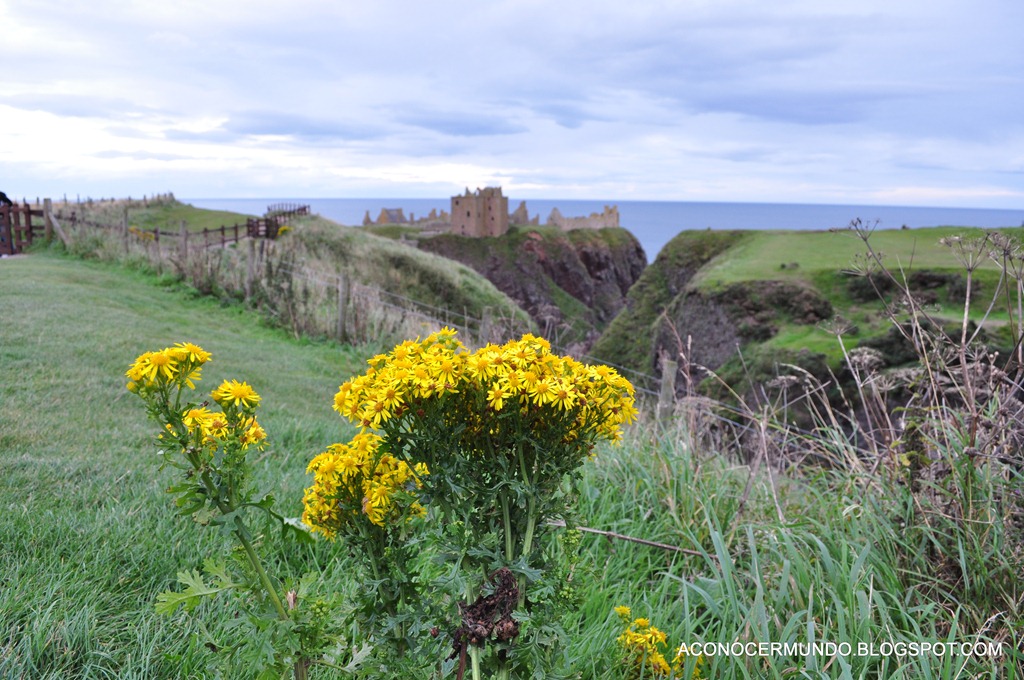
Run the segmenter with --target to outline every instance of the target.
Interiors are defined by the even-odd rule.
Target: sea
[[[633,233],[640,242],[649,261],[653,261],[664,245],[683,230],[787,230],[808,231],[844,228],[857,219],[881,229],[917,228],[939,226],[977,227],[981,228],[1024,227],[1024,210],[939,207],[719,202],[578,200],[525,199],[530,217],[539,216],[541,225],[556,206],[565,217],[584,216],[600,212],[608,205],[618,206],[621,226]],[[347,226],[361,226],[367,211],[374,220],[383,208],[401,208],[407,217],[427,216],[431,209],[450,211],[450,199],[396,198],[259,198],[223,198],[219,199],[181,199],[199,208],[224,210],[253,215],[263,215],[270,204],[285,203],[309,204],[312,212]],[[513,211],[520,201],[512,197],[508,203]]]

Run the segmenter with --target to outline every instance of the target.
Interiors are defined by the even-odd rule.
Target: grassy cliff
[[[843,353],[835,331],[842,331],[847,349],[861,344],[882,350],[889,365],[898,365],[901,351],[885,306],[899,302],[900,289],[876,273],[869,276],[868,244],[851,230],[833,232],[684,232],[673,238],[630,291],[625,309],[611,324],[592,349],[596,356],[647,373],[658,371],[658,356],[686,354],[689,360],[718,371],[734,382],[752,368],[769,372],[773,363],[797,363],[827,377],[828,368],[839,369]],[[958,323],[964,307],[965,277],[962,261],[965,245],[985,232],[964,227],[940,227],[924,229],[878,231],[867,236],[870,247],[879,254],[885,267],[906,282],[907,287],[939,323]],[[998,346],[1009,341],[1006,307],[997,305],[987,317],[984,304],[971,307],[972,320],[984,323],[990,343]],[[985,253],[981,254],[971,297],[988,299],[999,290],[999,265]],[[1021,228],[1000,231],[1020,240]],[[740,362],[738,349],[749,361]]]

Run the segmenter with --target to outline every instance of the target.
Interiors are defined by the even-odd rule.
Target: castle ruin
[[[432,210],[427,217],[416,219],[411,213],[407,218],[402,209],[382,209],[375,221],[367,210],[363,222],[364,226],[381,225],[411,225],[434,233],[446,231],[463,236],[478,237],[497,237],[506,233],[511,225],[522,226],[540,226],[540,216],[530,217],[525,201],[521,201],[514,212],[508,213],[508,198],[503,195],[501,187],[488,187],[472,192],[467,188],[464,194],[451,197],[451,212]],[[553,208],[545,224],[564,230],[618,228],[620,224],[618,206],[606,206],[601,213],[593,213],[584,217],[564,217],[557,207]]]
[[[601,213],[592,213],[586,217],[564,217],[557,207],[552,209],[546,224],[550,226],[557,226],[563,231],[582,229],[618,228],[620,226],[619,219],[619,214],[617,206],[606,206]]]
[[[488,187],[470,194],[468,187],[464,195],[452,196],[451,201],[451,233],[475,237],[497,237],[507,232],[509,227],[508,198],[502,195],[501,187]]]
[[[383,207],[376,221],[372,220],[368,209],[366,212],[363,222],[363,226],[397,224],[406,224],[413,221],[412,216],[408,219],[405,217],[403,209],[399,208],[392,209]]]

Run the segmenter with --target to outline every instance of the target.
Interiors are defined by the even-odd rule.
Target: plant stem
[[[514,552],[511,522],[507,495],[502,493],[501,498],[502,504],[504,532],[505,536],[505,547],[506,559],[510,564],[514,558]]]
[[[242,545],[250,564],[255,571],[263,588],[266,592],[280,620],[287,621],[290,617],[277,591],[258,556],[250,539],[250,532],[240,517],[236,516],[234,520],[235,528],[233,532]],[[306,657],[300,657],[293,665],[293,675],[296,680],[307,680],[307,661]],[[202,475],[203,482],[212,498],[216,498],[215,492],[216,488],[207,470]],[[230,504],[218,500],[217,505],[221,513],[226,515],[237,509]]]
[[[236,517],[235,522],[236,528],[234,532],[242,544],[251,565],[257,573],[261,584],[267,592],[280,620],[288,620],[289,616],[277,592],[253,547],[248,535],[248,531],[240,518]]]
[[[472,676],[473,680],[481,680],[481,659],[482,647],[477,645],[472,644],[465,638],[463,644],[467,647],[471,665]],[[464,587],[464,592],[467,606],[476,600],[476,589],[468,580]]]
[[[529,496],[527,506],[527,524],[523,539],[521,555],[525,561],[531,552],[533,537],[537,521],[536,498],[537,491],[533,486],[526,464],[522,445],[520,441],[517,450],[523,482],[528,490]],[[520,574],[517,580],[519,589],[518,608],[522,609],[525,604],[526,590],[525,576]]]
[[[527,559],[532,548],[532,542],[537,520],[536,503],[534,498],[531,494],[528,504],[527,511],[528,517],[526,530],[524,536],[522,554],[524,560]],[[525,576],[520,574],[518,580],[519,591],[518,608],[522,609],[525,604],[526,590]]]

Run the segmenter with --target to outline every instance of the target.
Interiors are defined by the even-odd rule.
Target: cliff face
[[[463,263],[479,272],[530,314],[544,334],[559,344],[586,350],[624,306],[627,293],[646,268],[646,255],[636,238],[624,229],[579,230],[564,232],[549,227],[515,228],[498,238],[468,238],[446,234],[420,241],[420,248]]]
[[[737,347],[773,338],[782,322],[812,325],[833,315],[831,304],[815,291],[804,285],[781,281],[752,281],[706,290],[692,286],[693,278],[703,267],[747,238],[743,232],[682,232],[667,245],[629,293],[626,306],[594,345],[591,352],[598,358],[653,375],[660,370],[658,358],[662,353],[674,358],[684,351],[692,362],[714,370],[736,355]]]

